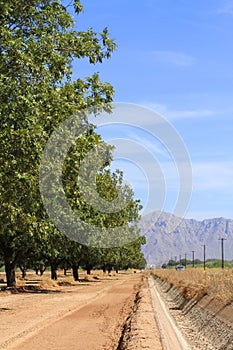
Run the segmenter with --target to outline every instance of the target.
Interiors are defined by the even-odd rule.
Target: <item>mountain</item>
[[[180,255],[184,258],[186,252],[188,260],[192,260],[192,251],[195,251],[195,259],[203,260],[203,245],[206,244],[206,259],[215,258],[221,259],[221,242],[218,238],[227,238],[224,242],[224,247],[225,259],[232,260],[233,258],[233,220],[222,218],[207,219],[202,221],[198,221],[193,219],[184,219],[169,213],[156,211],[142,217],[140,221],[139,226],[142,235],[146,236],[147,242],[142,248],[146,260],[148,265],[159,265],[176,256],[178,260]]]

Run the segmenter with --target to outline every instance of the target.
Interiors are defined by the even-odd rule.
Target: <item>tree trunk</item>
[[[91,267],[89,265],[86,270],[87,270],[87,275],[91,275]]]
[[[102,271],[103,269],[103,273],[106,273],[106,266],[103,266]]]
[[[26,276],[27,268],[22,266],[23,265],[19,265],[20,270],[21,270],[23,280]]]
[[[40,275],[42,276],[45,271],[46,268],[40,268]]]
[[[51,264],[51,279],[53,280],[57,280],[57,267],[55,265]]]
[[[7,281],[7,287],[16,287],[16,279],[15,277],[16,263],[12,262],[12,264],[9,260],[5,260],[5,269]]]
[[[78,270],[79,266],[77,265],[72,265],[72,269],[74,281],[79,281],[79,277]]]
[[[67,276],[67,270],[69,269],[65,268],[64,269],[64,276]]]
[[[115,271],[118,275],[119,270],[118,267],[119,266],[116,266]]]
[[[46,269],[46,266],[43,264],[38,264],[38,265],[34,267],[34,268],[36,275],[39,275],[39,271],[41,276],[42,276]]]
[[[46,269],[46,266],[42,264],[40,264],[39,270],[40,272],[41,277],[42,276]]]

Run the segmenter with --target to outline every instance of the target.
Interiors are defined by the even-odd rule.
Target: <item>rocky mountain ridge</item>
[[[139,226],[142,235],[146,235],[147,243],[142,248],[145,257],[148,265],[159,265],[176,256],[178,260],[181,254],[182,259],[187,253],[187,259],[192,259],[192,251],[195,251],[195,258],[203,260],[203,245],[206,244],[206,259],[215,258],[221,258],[221,245],[220,238],[226,238],[224,248],[225,258],[229,260],[233,260],[233,220],[222,218],[207,219],[202,221],[198,221],[193,219],[183,219],[169,213],[156,211],[142,217]]]

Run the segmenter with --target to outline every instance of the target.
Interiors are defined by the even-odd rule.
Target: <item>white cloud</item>
[[[219,9],[218,9],[217,13],[220,14],[222,14],[233,15],[233,1],[227,1],[224,6]]]
[[[193,170],[194,187],[194,191],[205,191],[209,190],[214,191],[226,191],[226,193],[233,193],[233,161],[225,161],[223,162],[195,162],[192,164]]]
[[[192,110],[179,110],[169,111],[168,114],[172,119],[176,119],[191,118],[197,118],[210,117],[217,113],[215,111],[208,109],[203,109],[197,110],[199,109],[194,109]]]
[[[157,60],[161,62],[175,65],[180,66],[191,66],[195,64],[196,60],[195,58],[191,56],[180,52],[165,50],[156,50],[151,52],[152,56]]]
[[[129,139],[135,141],[143,147],[148,151],[149,151],[155,155],[160,155],[164,157],[166,160],[168,157],[168,153],[161,144],[162,143],[158,140],[152,135],[150,140],[147,138],[151,135],[147,135],[147,137],[143,137],[142,135],[134,133],[129,133],[128,135]]]
[[[219,115],[224,113],[224,111],[219,111],[206,108],[195,109],[173,110],[170,109],[165,105],[157,103],[144,103],[147,107],[160,114],[164,117],[169,120],[189,119],[193,118],[198,119],[208,118]]]
[[[199,219],[224,216],[229,217],[232,206],[227,206],[227,203],[233,195],[233,161],[225,161],[219,162],[193,162],[192,166],[193,170],[193,193],[192,197],[193,205],[200,209],[193,208],[187,213],[187,217]],[[148,193],[153,199],[145,208],[148,212],[155,210],[155,207],[163,210],[163,200],[165,200],[165,209],[168,204],[171,209],[176,202],[179,191],[185,192],[187,186],[188,192],[190,179],[187,173],[187,178],[183,178],[182,183],[180,183],[180,178],[175,164],[171,161],[161,161],[159,164],[161,172],[155,167],[153,161],[148,159],[144,159],[136,164],[120,164],[120,168],[125,172],[127,182],[129,181],[137,194],[137,198],[143,198],[144,205]],[[160,205],[154,206],[157,198]],[[211,203],[210,198],[217,198]],[[203,199],[199,203],[199,195]],[[135,165],[140,167],[135,170]],[[149,185],[149,193],[147,192]]]

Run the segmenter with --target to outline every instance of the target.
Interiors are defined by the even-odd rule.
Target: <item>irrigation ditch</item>
[[[212,298],[205,293],[201,293],[190,299],[185,298],[179,291],[166,281],[164,281],[152,274],[153,283],[154,283],[170,314],[179,328],[186,337],[192,349],[197,350],[233,350],[233,307],[232,303],[224,303],[214,298]]]
[[[141,349],[160,350],[233,350],[233,307],[232,303],[225,303],[210,297],[206,294],[201,293],[190,299],[182,295],[180,291],[167,282],[160,279],[152,274],[144,282],[136,296],[130,313],[125,322],[117,350],[137,350]]]

